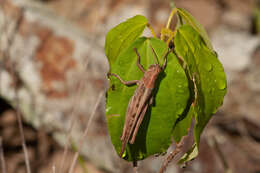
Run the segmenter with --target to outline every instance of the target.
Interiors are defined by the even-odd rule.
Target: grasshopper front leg
[[[137,50],[137,48],[134,48],[134,50],[136,53],[138,58],[137,61],[137,65],[140,70],[144,73],[145,73],[145,70],[143,66],[141,65],[140,60],[140,55]]]
[[[131,85],[137,84],[139,80],[125,81],[118,75],[113,73],[108,73],[108,76],[112,76],[111,75],[119,79],[121,83],[128,86]]]

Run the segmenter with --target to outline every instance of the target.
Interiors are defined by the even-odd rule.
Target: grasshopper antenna
[[[158,65],[159,64],[158,57],[153,47],[150,45],[151,48],[153,52],[155,60],[155,63],[156,61]]]
[[[162,68],[163,70],[166,66],[167,60],[167,57],[170,52],[170,50],[168,50],[164,55],[165,60],[163,65]],[[157,63],[159,65],[158,57],[155,51],[151,45],[151,48],[155,56],[154,56]]]

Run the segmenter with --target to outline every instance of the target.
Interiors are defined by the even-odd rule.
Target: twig
[[[137,168],[139,167],[133,167],[133,171],[134,173],[138,173],[138,172]]]
[[[176,147],[168,156],[164,161],[160,169],[159,173],[164,173],[169,163],[174,159],[177,154],[179,154],[183,145],[183,140],[181,140],[176,146]]]
[[[225,157],[219,146],[219,145],[215,137],[214,136],[212,137],[213,141],[213,145],[217,154],[219,157],[221,161],[223,166],[224,166],[225,173],[232,173],[231,169],[230,169]]]
[[[167,26],[166,24],[166,29],[169,29],[172,21],[172,19],[174,15],[177,11],[177,9],[176,8],[172,9],[172,10],[168,19]],[[165,35],[163,34],[161,34],[161,40],[164,40],[165,39]]]
[[[68,129],[68,134],[66,138],[66,141],[62,158],[61,163],[57,172],[59,173],[63,173],[63,171],[62,171],[66,156],[68,152],[69,143],[72,133],[73,128],[76,120],[76,117],[74,115],[77,109],[76,105],[81,105],[76,103],[77,99],[78,101],[80,96],[81,98],[81,92],[83,91],[84,87],[84,85],[83,85],[85,81],[83,79],[80,83],[80,84],[77,94],[76,92],[75,100],[76,100],[75,102],[73,100],[74,106],[71,115],[72,117],[69,130]],[[84,65],[83,65],[85,70],[84,71],[85,73],[88,63],[89,63],[89,59],[87,59],[84,61]],[[93,39],[92,37],[91,42],[96,39],[95,38],[93,35]],[[95,22],[96,21],[99,15],[97,13]],[[94,25],[94,28],[96,28],[97,24],[96,22]],[[90,49],[89,47],[88,49]]]
[[[150,30],[153,36],[153,37],[157,38],[156,34],[153,28],[150,24],[147,24],[147,26]]]
[[[56,173],[56,166],[54,164],[52,167],[52,173]]]
[[[5,35],[6,37],[6,50],[3,51],[3,56],[4,60],[9,59],[10,57],[10,48],[12,47],[14,40],[15,36],[15,32],[16,34],[23,20],[24,16],[23,17],[24,9],[25,8],[20,8],[17,19],[15,22],[15,25],[13,30],[10,35],[9,37],[8,34],[8,28],[9,22],[8,24],[7,16],[4,17],[3,20],[4,18],[3,27],[3,31],[2,35]],[[2,10],[4,12],[3,6],[2,8],[0,4],[1,11]],[[1,5],[3,5],[8,2],[6,1]]]
[[[4,154],[2,142],[2,137],[0,137],[0,153],[1,167],[2,173],[6,173],[7,171],[6,170],[6,166],[4,156]]]
[[[137,161],[133,161],[133,173],[138,173],[138,169],[137,171],[138,168]]]
[[[19,84],[19,73],[15,71],[15,69],[14,64],[10,61],[11,62],[10,67],[10,75],[14,77],[13,81],[14,79],[15,98],[16,115],[17,117],[18,125],[21,138],[23,151],[24,153],[26,168],[27,173],[31,173],[30,166],[29,158],[25,140],[22,122],[21,114],[19,104],[18,90]],[[15,34],[18,30],[21,23],[23,19],[23,9],[22,7],[20,12],[19,10],[19,15],[13,32],[10,38],[8,38],[7,32],[5,27],[5,30],[4,30],[7,37],[7,48],[4,52],[4,60],[10,60],[10,49],[13,44],[14,38],[15,38]],[[5,24],[7,28],[7,20],[5,20]]]
[[[85,81],[81,79],[78,90],[73,100],[73,103],[75,103],[72,109],[71,116],[72,117],[70,121],[70,125],[66,138],[66,140],[61,162],[59,166],[58,172],[61,173],[63,172],[63,168],[64,164],[68,151],[70,140],[72,133],[73,128],[76,121],[76,118],[75,113],[77,109],[77,105],[81,105],[76,101],[80,100],[81,94],[84,88],[84,85]],[[84,64],[84,71],[85,73],[89,60],[86,60]]]
[[[86,127],[82,136],[81,139],[78,150],[74,155],[72,163],[70,168],[69,173],[73,173],[76,163],[78,157],[83,145],[83,143],[86,137],[90,126],[93,118],[95,114],[99,104],[104,93],[103,90],[99,95],[99,96],[92,112],[92,114],[91,114]]]
[[[24,132],[23,128],[21,115],[20,108],[18,93],[18,90],[16,86],[15,89],[15,95],[16,99],[15,97],[16,103],[16,113],[19,129],[20,134],[22,142],[22,146],[24,154],[25,159],[26,169],[27,173],[31,173],[28,152],[26,145],[24,134]]]

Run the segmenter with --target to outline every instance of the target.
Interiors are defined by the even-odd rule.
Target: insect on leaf
[[[172,133],[173,127],[178,117],[182,114],[186,107],[189,96],[188,80],[183,69],[179,63],[176,56],[171,52],[167,57],[167,65],[163,73],[159,77],[158,85],[155,88],[153,105],[148,108],[143,121],[140,127],[134,144],[128,144],[125,152],[123,155],[124,160],[133,161],[141,160],[151,155],[166,152],[172,141]],[[168,49],[167,45],[161,40],[153,38],[140,37],[118,56],[114,63],[110,64],[111,67],[110,72],[117,74],[126,81],[134,80],[138,80],[143,77],[143,73],[138,68],[136,64],[137,56],[133,49],[136,48],[141,57],[141,63],[146,70],[151,65],[156,63],[155,61],[153,52],[151,48],[152,47],[159,58],[160,65],[162,65],[164,60],[164,56]],[[128,103],[136,88],[136,86],[125,86],[115,77],[111,76],[109,80],[110,86],[107,93],[106,108],[106,115],[108,123],[108,129],[113,144],[118,154],[120,153],[122,144],[120,139],[122,132]]]

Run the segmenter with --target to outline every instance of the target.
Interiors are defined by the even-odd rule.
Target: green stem
[[[176,30],[174,30],[170,37],[168,39],[166,43],[167,43],[168,46],[170,42],[172,39],[173,39],[176,34]]]
[[[169,15],[168,21],[166,27],[168,29],[169,29],[172,19],[174,15],[177,11],[177,8],[174,8],[171,12],[170,17]]]
[[[174,15],[177,11],[177,8],[174,8],[171,12],[169,17],[168,20],[166,27],[166,29],[169,29],[170,27],[171,22]],[[165,39],[165,35],[163,34],[161,34],[161,40],[164,40]]]
[[[155,34],[154,30],[150,24],[147,24],[147,26],[150,30],[153,36],[153,37],[157,38],[156,34]]]

